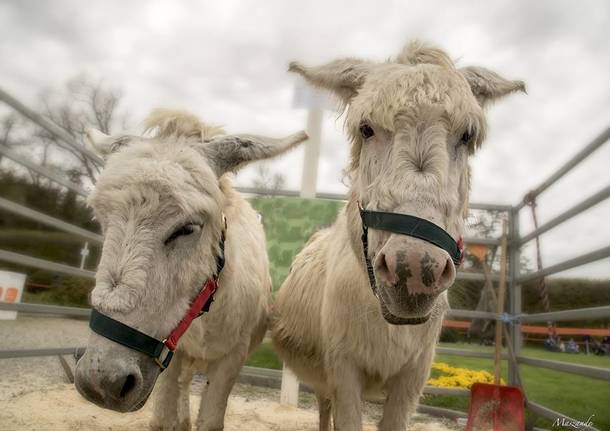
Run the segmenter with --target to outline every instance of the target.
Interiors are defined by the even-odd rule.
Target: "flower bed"
[[[427,384],[431,386],[453,388],[464,388],[469,389],[473,383],[479,382],[484,383],[494,383],[494,375],[484,370],[472,370],[464,368],[454,367],[442,362],[435,362],[432,366],[432,377],[428,380]],[[501,380],[501,384],[505,384],[504,380]]]

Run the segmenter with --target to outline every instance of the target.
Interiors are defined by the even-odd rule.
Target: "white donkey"
[[[459,70],[443,51],[414,42],[406,47],[396,58],[381,64],[352,58],[340,59],[318,67],[306,67],[295,62],[289,67],[314,85],[334,92],[346,107],[346,128],[352,142],[351,163],[348,171],[351,187],[348,202],[333,226],[315,234],[294,261],[289,275],[278,293],[272,324],[274,343],[281,357],[300,379],[315,389],[320,405],[320,430],[328,431],[332,412],[336,429],[343,431],[361,430],[361,398],[370,392],[385,391],[386,399],[379,428],[383,430],[404,431],[428,377],[443,316],[448,307],[446,290],[453,284],[461,254],[460,241],[468,208],[469,182],[468,158],[483,141],[486,125],[483,107],[490,101],[524,88],[522,81],[509,81],[486,69],[470,67]]]
[[[148,398],[158,377],[151,428],[157,430],[190,430],[189,389],[193,372],[198,369],[206,371],[207,381],[202,397],[197,430],[222,430],[228,396],[248,355],[262,340],[267,328],[271,283],[263,228],[251,206],[233,188],[224,174],[238,169],[248,162],[277,156],[303,141],[308,137],[302,132],[279,140],[249,135],[224,135],[221,128],[207,126],[189,114],[159,110],[150,116],[146,124],[154,136],[106,136],[97,131],[89,131],[89,138],[94,147],[108,158],[89,201],[104,232],[103,251],[90,301],[95,310],[91,325],[93,329],[85,354],[77,364],[76,387],[85,398],[103,407],[124,412],[140,409]],[[182,339],[167,370],[162,373],[181,334],[206,302],[218,276],[218,288],[208,313],[194,321]],[[219,274],[217,265],[224,255],[225,263]],[[149,347],[156,349],[153,360]]]

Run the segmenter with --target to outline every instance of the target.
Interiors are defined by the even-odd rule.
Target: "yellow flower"
[[[442,372],[444,374],[436,378],[430,378],[427,383],[429,385],[440,387],[470,388],[475,382],[488,383],[493,383],[494,377],[492,374],[484,370],[472,370],[464,368],[454,367],[449,366],[447,363],[440,362],[436,362],[432,364],[432,369]],[[504,380],[501,379],[501,384],[505,384]]]

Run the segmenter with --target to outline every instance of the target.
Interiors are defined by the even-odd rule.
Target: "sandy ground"
[[[0,412],[0,430],[113,430],[146,430],[151,413],[151,402],[136,413],[122,414],[101,409],[81,398],[70,384],[57,384],[50,387],[25,393],[3,402],[3,406]],[[227,412],[225,430],[240,430],[247,429],[251,431],[278,430],[314,430],[316,422],[316,411],[282,406],[275,402],[264,398],[257,398],[238,395],[232,395]],[[191,399],[192,418],[196,417],[200,397],[193,395]]]
[[[2,359],[0,363],[0,431],[39,430],[43,431],[108,430],[146,430],[151,414],[152,403],[148,403],[142,410],[134,413],[122,414],[102,409],[84,400],[69,383],[57,357],[35,358]],[[278,430],[294,431],[317,430],[317,413],[312,396],[304,393],[300,400],[299,408],[279,405],[279,391],[245,385],[236,385],[230,398],[225,424],[225,431],[242,430],[255,431]],[[17,321],[0,321],[0,350],[85,345],[87,336],[87,322],[78,320],[21,316]],[[457,428],[449,422],[442,424],[435,419],[422,415],[416,415],[411,431],[449,431]],[[365,431],[371,431],[377,429],[373,424],[378,421],[380,413],[378,406],[367,405],[365,409]],[[197,378],[192,387],[191,404],[192,418],[196,418],[199,402],[198,390],[202,380]],[[73,358],[66,357],[69,363],[74,366]]]

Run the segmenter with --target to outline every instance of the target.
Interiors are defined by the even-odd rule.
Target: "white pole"
[[[282,374],[280,404],[284,405],[298,406],[299,382],[295,374],[288,368],[284,364]]]
[[[306,130],[309,139],[305,145],[305,149],[300,196],[302,198],[315,198],[317,187],[317,179],[319,158],[321,141],[321,135],[324,107],[335,105],[326,99],[315,95],[311,92],[311,88],[306,86],[300,87],[297,83],[296,92],[296,98],[295,103],[296,107],[309,107]],[[281,392],[280,403],[284,405],[298,406],[299,386],[299,382],[295,374],[288,368],[284,365],[282,372]]]
[[[315,198],[316,192],[318,168],[321,139],[321,132],[323,116],[323,110],[314,108],[308,111],[307,124],[306,129],[309,139],[305,145],[305,150],[300,198]]]
[[[83,269],[87,258],[89,254],[89,251],[88,242],[86,242],[80,252],[81,256],[80,269]]]

